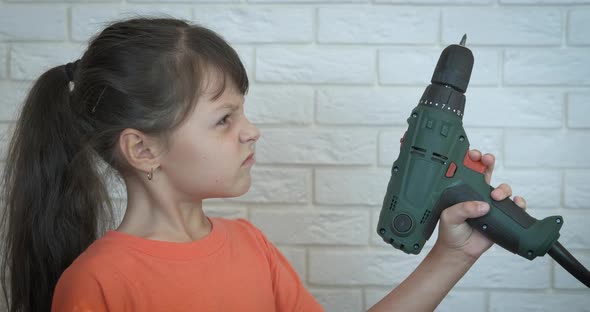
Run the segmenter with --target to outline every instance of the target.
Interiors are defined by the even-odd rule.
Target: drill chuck
[[[447,47],[443,50],[434,71],[431,81],[430,83],[448,86],[462,93],[466,92],[469,83],[474,61],[472,52],[464,46],[466,39],[466,35],[464,35],[459,45],[454,44]]]
[[[432,76],[431,83],[424,92],[418,104],[428,106],[446,111],[462,119],[465,105],[465,98],[464,94],[469,83],[474,61],[472,52],[464,46],[466,39],[466,35],[464,35],[459,45],[451,45],[445,48],[442,52]]]

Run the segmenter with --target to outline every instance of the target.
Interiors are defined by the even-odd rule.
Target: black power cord
[[[557,240],[552,246],[547,253],[558,263],[565,269],[573,276],[589,288],[590,288],[590,272],[580,263],[576,260],[574,256],[569,253],[566,248],[561,245]]]

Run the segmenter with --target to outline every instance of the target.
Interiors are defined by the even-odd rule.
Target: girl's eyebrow
[[[232,103],[224,103],[216,108],[215,111],[217,111],[229,108],[229,109],[233,111],[238,109],[240,107],[236,104]]]

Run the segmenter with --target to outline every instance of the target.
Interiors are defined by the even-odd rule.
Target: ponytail
[[[87,143],[86,127],[81,126],[71,100],[70,82],[64,66],[58,66],[44,73],[36,82],[29,93],[17,122],[9,148],[3,176],[3,211],[1,221],[4,246],[1,272],[2,284],[9,312],[26,311],[50,311],[54,287],[62,272],[94,241],[110,220],[112,210],[106,189],[97,171],[96,157]],[[109,217],[102,222],[103,215]]]

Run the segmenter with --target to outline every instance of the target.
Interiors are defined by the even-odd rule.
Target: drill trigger
[[[484,174],[487,166],[480,161],[474,161],[468,156],[469,151],[467,151],[464,157],[463,163],[465,167],[466,167],[479,173]]]

